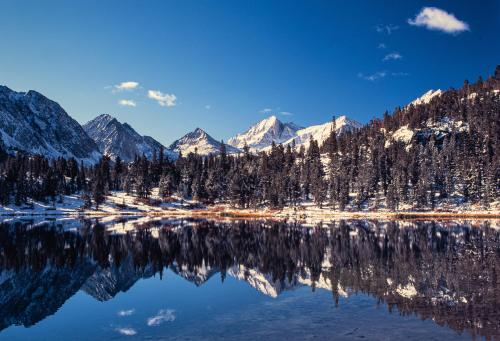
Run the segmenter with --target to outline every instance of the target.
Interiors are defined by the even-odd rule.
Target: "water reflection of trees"
[[[252,269],[270,277],[272,282],[302,283],[305,275],[313,286],[329,287],[337,304],[344,291],[367,293],[388,304],[390,311],[396,307],[401,314],[417,314],[424,319],[430,319],[459,331],[468,330],[474,334],[495,337],[500,333],[500,289],[498,281],[500,270],[500,233],[485,223],[479,226],[451,223],[422,222],[406,223],[393,222],[341,221],[328,226],[312,228],[280,223],[249,222],[217,223],[205,221],[164,224],[159,228],[157,223],[127,234],[110,234],[103,225],[85,220],[78,232],[68,231],[55,223],[35,227],[25,224],[3,224],[0,229],[0,266],[2,271],[17,274],[30,271],[33,275],[49,269],[59,273],[65,271],[74,278],[80,276],[67,293],[71,296],[86,279],[85,290],[97,298],[92,288],[102,279],[95,274],[113,268],[112,274],[128,279],[114,282],[107,299],[121,290],[126,290],[141,276],[162,275],[165,268],[175,266],[181,272],[198,273],[203,279],[205,269],[216,269],[224,280],[229,269],[237,265],[245,269]],[[16,280],[16,286],[23,286],[22,276],[8,283],[0,283],[0,299],[5,303],[4,299]],[[24,316],[20,320],[7,323],[27,323],[31,317]],[[3,307],[0,312],[3,316],[16,313]],[[63,302],[55,302],[49,314],[54,312]],[[40,317],[30,319],[35,322],[43,317],[40,311]],[[58,280],[54,285],[65,286]],[[93,281],[86,280],[90,276],[94,276]]]

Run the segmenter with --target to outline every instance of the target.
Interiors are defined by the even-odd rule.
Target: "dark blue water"
[[[391,222],[344,221],[318,227],[308,227],[266,222],[231,222],[183,221],[163,219],[149,222],[98,222],[94,221],[6,222],[0,226],[0,340],[88,340],[113,339],[182,340],[217,339],[274,340],[278,339],[401,340],[444,340],[498,338],[500,334],[500,290],[497,277],[500,272],[500,232],[487,223]]]

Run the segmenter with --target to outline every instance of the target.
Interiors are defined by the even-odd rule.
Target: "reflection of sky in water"
[[[499,289],[494,278],[500,263],[498,251],[499,229],[479,224],[451,223],[342,221],[331,228],[312,229],[280,223],[245,222],[219,223],[192,220],[187,222],[149,222],[147,230],[129,226],[131,232],[116,233],[116,224],[74,221],[49,225],[0,224],[0,330],[0,340],[9,340],[164,339],[319,339],[442,340],[471,339],[469,332],[458,334],[456,330],[475,330],[478,335],[495,335],[500,329]],[[15,323],[31,325],[28,329]]]
[[[283,339],[326,338],[347,339],[419,339],[452,340],[459,339],[460,335],[450,329],[439,327],[431,321],[421,321],[417,316],[403,317],[396,312],[389,313],[385,305],[378,306],[373,298],[362,294],[340,299],[339,307],[335,307],[331,292],[318,288],[314,293],[309,286],[282,293],[278,298],[270,298],[258,292],[243,281],[228,277],[222,282],[217,275],[199,287],[168,271],[162,281],[157,277],[138,281],[128,292],[119,294],[109,301],[100,302],[80,291],[66,302],[58,312],[30,328],[13,326],[0,333],[0,339],[5,340],[27,339],[52,340],[56,334],[59,339],[75,340],[82,339],[117,339],[121,338],[182,339]],[[147,324],[155,317],[157,323]],[[470,335],[461,335],[465,339],[470,339]],[[118,312],[129,313],[124,315]]]

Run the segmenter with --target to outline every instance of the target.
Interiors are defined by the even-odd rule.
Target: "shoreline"
[[[112,216],[121,217],[170,217],[174,218],[187,217],[214,219],[263,219],[280,221],[287,220],[317,220],[362,219],[418,220],[432,219],[437,220],[470,219],[488,219],[495,220],[500,219],[500,211],[483,211],[479,212],[469,211],[461,212],[417,211],[396,211],[392,212],[384,211],[333,211],[326,209],[310,212],[306,210],[294,212],[287,208],[280,210],[272,210],[268,209],[260,210],[241,209],[216,206],[212,206],[205,209],[180,209],[141,211],[117,211],[113,212],[105,211],[96,211],[92,210],[84,211],[28,212],[30,211],[16,212],[0,212],[0,217],[6,218],[11,217],[51,217],[55,218],[60,217],[91,218],[108,217]]]
[[[31,206],[24,205],[18,206],[12,205],[0,206],[0,217],[42,217],[57,218],[72,217],[76,218],[123,217],[186,218],[190,217],[209,219],[262,219],[278,221],[297,221],[309,223],[317,223],[331,220],[350,219],[418,220],[427,219],[479,219],[500,220],[500,202],[496,202],[488,209],[478,206],[464,205],[460,206],[442,205],[433,210],[414,210],[410,207],[394,211],[383,208],[377,210],[370,208],[358,210],[349,206],[346,211],[333,210],[330,206],[326,205],[320,208],[311,202],[305,202],[297,206],[289,206],[278,209],[264,207],[258,208],[238,208],[226,203],[204,204],[194,200],[188,200],[173,196],[166,199],[160,198],[155,190],[149,199],[140,199],[124,192],[114,192],[107,196],[105,202],[99,206],[99,210],[83,208],[83,202],[79,195],[69,195],[62,197],[60,202],[50,204],[41,202],[33,202]]]

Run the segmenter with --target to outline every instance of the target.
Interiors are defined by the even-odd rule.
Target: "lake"
[[[332,340],[443,340],[500,339],[500,232],[497,221],[401,221],[341,220],[314,226],[267,221],[210,221],[206,220],[128,217],[93,219],[5,219],[0,226],[0,340],[80,340],[93,339],[200,340],[225,339],[248,340],[307,339]]]

